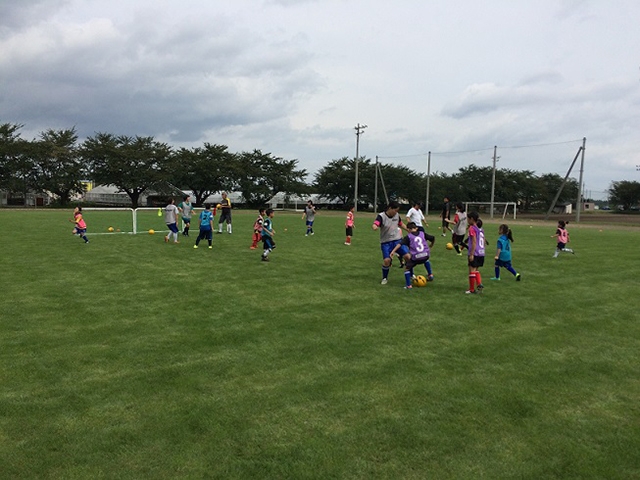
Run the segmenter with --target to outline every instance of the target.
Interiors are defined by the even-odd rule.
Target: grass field
[[[432,258],[435,281],[424,288],[404,292],[402,270],[394,265],[388,286],[380,285],[380,254],[377,232],[371,231],[372,214],[358,214],[352,247],[344,246],[343,215],[318,214],[315,235],[307,238],[299,214],[275,213],[276,247],[269,263],[259,262],[260,251],[249,250],[254,212],[234,212],[234,235],[214,235],[214,249],[192,249],[196,231],[178,245],[165,245],[161,235],[95,235],[127,223],[122,213],[86,212],[91,244],[71,235],[70,211],[0,210],[1,271],[0,334],[0,477],[4,478],[318,478],[406,479],[439,478],[640,478],[640,321],[637,274],[640,252],[636,245],[640,229],[569,225],[575,254],[552,259],[554,223],[514,223],[514,265],[524,279],[518,283],[504,270],[502,282],[492,282],[492,251],[483,270],[485,294],[467,296],[467,261],[444,248],[445,239],[438,236]],[[148,211],[143,228],[165,229],[161,218]],[[497,238],[497,223],[484,222],[491,247]]]

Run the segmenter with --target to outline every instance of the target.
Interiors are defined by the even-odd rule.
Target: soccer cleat
[[[479,284],[476,286],[476,290],[478,293],[482,293],[484,288],[484,285],[483,284]]]
[[[465,291],[465,294],[474,294],[478,293],[474,290],[469,290]]]
[[[198,245],[194,245],[193,247],[194,249],[198,249],[199,248]]]
[[[352,244],[348,242],[343,243],[348,246],[349,246]]]
[[[446,233],[444,233],[440,235],[443,237],[446,237]]]
[[[428,275],[427,281],[430,282],[431,282],[435,279],[434,278],[433,274],[429,274],[431,275]]]
[[[521,275],[519,272],[516,276],[516,281],[521,281]]]
[[[382,285],[386,285],[388,283],[388,279],[387,278],[383,278],[381,282]]]
[[[462,256],[462,252],[458,253],[457,252],[457,256]]]
[[[502,279],[499,277],[493,277],[491,278],[490,279],[490,280],[495,281],[499,281]]]
[[[409,286],[402,287],[407,290],[411,290],[413,289],[412,285],[407,285]]]
[[[211,249],[214,247],[210,246],[207,248]]]
[[[262,256],[261,259],[261,261],[268,262],[269,262],[269,261],[268,257],[266,257]]]

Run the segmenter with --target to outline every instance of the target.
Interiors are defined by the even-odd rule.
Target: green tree
[[[71,129],[55,131],[51,129],[41,133],[39,141],[33,141],[35,166],[35,183],[40,191],[45,191],[55,194],[63,206],[69,202],[71,195],[84,192],[84,186],[82,182],[84,171],[80,157],[75,129]]]
[[[333,201],[337,200],[343,204],[347,204],[353,202],[355,174],[355,160],[347,157],[343,157],[340,159],[330,161],[327,165],[316,172],[314,179],[313,186],[317,193]],[[359,164],[359,174],[360,172],[360,162]]]
[[[32,142],[22,139],[19,132],[23,125],[6,123],[0,126],[0,188],[4,189],[11,193],[19,193],[24,199],[26,204],[27,194],[35,188],[35,171],[34,150]]]
[[[166,190],[166,165],[171,155],[171,148],[167,144],[155,141],[153,137],[140,137],[116,136],[105,133],[99,133],[83,142],[82,150],[82,156],[90,166],[93,179],[97,184],[114,185],[121,191],[127,193],[131,200],[133,208],[137,208],[141,194],[151,189]]]
[[[561,185],[564,178],[557,174],[544,174],[538,177],[539,187],[539,195],[537,203],[537,206],[545,210],[549,208]],[[578,191],[578,182],[574,179],[568,179],[558,199],[557,203],[563,203],[574,202],[577,197]]]
[[[228,146],[205,143],[204,146],[190,149],[182,148],[173,154],[168,173],[168,177],[174,179],[174,183],[185,189],[191,190],[195,198],[195,203],[201,205],[208,196],[215,192],[232,188],[233,184],[236,158],[234,154],[227,151]]]
[[[634,181],[625,181],[613,181],[608,191],[609,195],[609,202],[616,205],[622,205],[624,210],[629,210],[632,206],[636,206],[640,201],[640,182]]]
[[[268,153],[262,153],[259,149],[252,152],[244,152],[238,155],[234,164],[234,182],[248,205],[255,207],[263,205],[276,194],[280,192],[287,194],[305,194],[308,190],[308,186],[303,182],[308,172],[297,169],[298,160],[285,160],[279,157],[275,157]]]

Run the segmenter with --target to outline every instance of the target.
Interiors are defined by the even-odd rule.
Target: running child
[[[521,276],[512,266],[511,242],[514,241],[511,229],[505,224],[499,225],[499,237],[497,243],[497,249],[495,257],[495,277],[492,277],[490,280],[500,281],[500,267],[505,268],[515,276],[516,281],[521,281]]]
[[[570,238],[568,230],[566,228],[569,222],[566,222],[560,219],[555,235],[550,236],[553,238],[557,238],[557,246],[553,258],[557,258],[560,252],[565,252],[573,254],[576,253],[571,249],[565,246],[570,242]]]
[[[274,215],[273,209],[267,209],[265,213],[266,217],[264,218],[263,227],[261,232],[261,236],[263,244],[263,253],[260,260],[267,262],[270,261],[268,257],[271,251],[276,248],[275,242],[273,240],[273,236],[276,232],[273,228],[273,224],[272,222]]]
[[[460,202],[456,204],[456,213],[453,220],[447,219],[447,223],[453,224],[452,235],[452,243],[458,255],[462,255],[461,248],[468,248],[467,244],[464,242],[464,238],[467,228],[467,216],[464,205]]]
[[[477,212],[470,212],[467,217],[469,226],[468,251],[469,285],[469,289],[465,293],[469,294],[482,293],[483,287],[481,276],[479,269],[484,265],[485,251],[485,239],[481,221]]]
[[[346,236],[345,245],[351,245],[351,238],[353,235],[353,228],[355,227],[354,220],[354,206],[350,205],[347,214],[346,218],[345,227]]]
[[[212,249],[212,243],[213,225],[214,219],[210,204],[205,204],[205,210],[202,211],[199,216],[199,234],[194,246],[194,249],[197,249],[199,244],[201,240],[206,239],[208,240],[209,249]]]
[[[182,233],[185,237],[189,235],[189,231],[193,209],[194,211],[193,205],[190,200],[190,195],[185,195],[182,202],[178,205],[178,209],[179,209],[182,215],[182,220],[185,226]]]
[[[429,259],[430,257],[430,250],[433,246],[435,242],[435,237],[420,231],[415,222],[408,222],[407,227],[408,235],[403,238],[392,250],[391,255],[395,254],[402,246],[408,248],[408,253],[404,255],[405,265],[405,289],[412,289],[411,281],[414,276],[414,267],[423,263],[427,271],[427,277],[428,281],[433,281],[434,277]]]
[[[165,243],[168,243],[173,237],[175,244],[179,243],[178,240],[178,234],[179,230],[177,224],[177,219],[179,214],[179,210],[175,204],[175,199],[171,198],[170,202],[164,209],[164,220],[169,230],[168,235],[164,237]]]
[[[391,252],[397,244],[401,242],[402,238],[401,229],[407,230],[402,223],[399,213],[399,204],[395,201],[391,201],[384,212],[378,214],[372,226],[372,230],[380,230],[380,241],[383,260],[382,269],[382,279],[381,284],[384,285],[388,283],[388,275],[392,260]],[[406,246],[401,245],[395,253],[402,258],[409,252]]]
[[[253,231],[252,244],[250,247],[252,250],[257,248],[257,244],[261,239],[261,232],[262,232],[265,213],[265,208],[260,208],[258,217],[255,221],[253,227]]]
[[[86,235],[87,226],[82,214],[82,207],[77,206],[74,210],[74,218],[68,220],[76,225],[72,231],[72,234],[80,236],[84,240],[85,244],[90,243]]]

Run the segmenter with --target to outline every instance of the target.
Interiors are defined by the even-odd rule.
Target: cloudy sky
[[[360,155],[426,172],[427,152],[432,151],[431,171],[452,172],[467,164],[491,166],[494,145],[498,145],[498,167],[564,175],[586,136],[584,188],[595,197],[602,196],[612,180],[640,179],[640,49],[640,3],[636,0],[393,0],[14,0],[0,0],[0,123],[23,123],[22,137],[32,138],[45,129],[76,128],[81,140],[97,132],[151,136],[175,146],[197,146],[205,142],[229,145],[231,152],[258,149],[288,159],[297,159],[311,174],[331,160],[356,155],[355,125],[368,125],[360,139]]]

